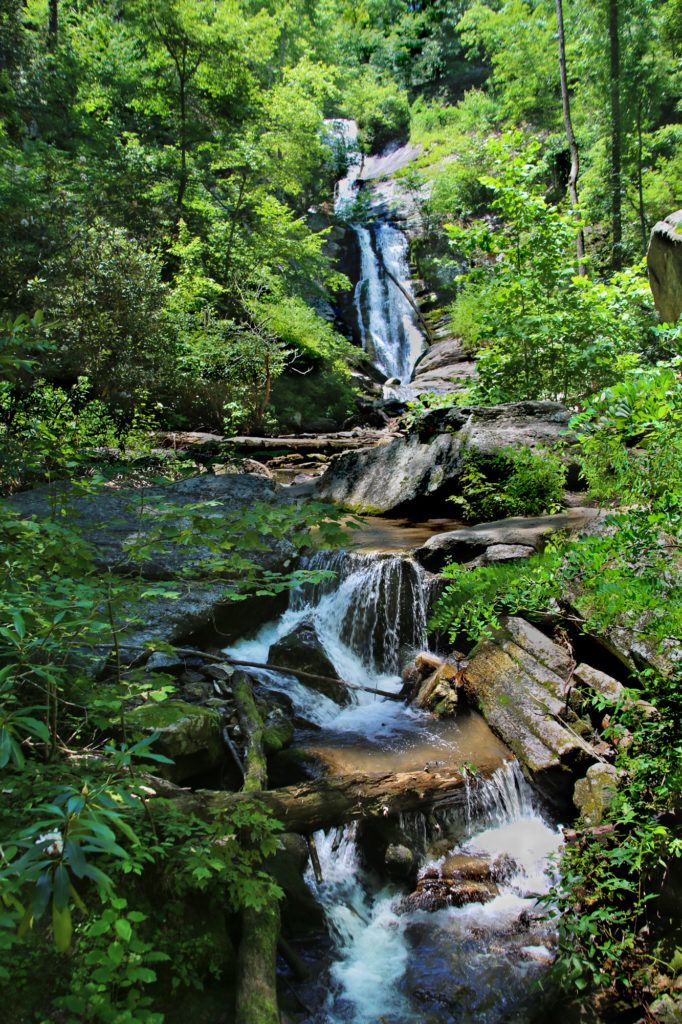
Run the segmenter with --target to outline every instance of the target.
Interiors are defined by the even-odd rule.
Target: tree
[[[608,0],[609,71],[609,84],[611,127],[610,172],[611,212],[612,251],[612,266],[615,271],[622,267],[622,212],[621,203],[622,177],[621,162],[622,158],[621,147],[621,87],[619,9],[619,0]]]
[[[579,171],[579,152],[573,128],[571,117],[566,64],[566,57],[562,0],[556,0],[559,53],[562,102],[564,124],[571,157],[571,165],[568,186],[572,207],[578,218],[580,217],[577,185]],[[577,243],[578,271],[581,276],[585,274],[586,270],[584,262],[585,247],[583,227],[579,224],[577,236]]]

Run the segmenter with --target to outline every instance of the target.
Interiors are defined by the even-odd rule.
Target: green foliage
[[[347,102],[358,123],[362,148],[366,153],[378,152],[389,143],[406,141],[409,135],[410,121],[410,110],[407,96],[392,79],[383,78],[368,68],[348,88]]]
[[[561,591],[557,571],[561,563],[557,552],[549,549],[545,554],[533,557],[521,565],[504,563],[471,569],[455,564],[446,567],[443,576],[452,581],[445,589],[435,608],[430,625],[434,628],[446,632],[453,644],[460,642],[462,638],[474,643],[493,636],[500,628],[505,615],[523,613],[532,618],[535,614],[544,613],[553,600],[561,595]]]
[[[509,139],[502,149],[507,162],[499,177],[482,179],[494,192],[493,208],[499,213],[500,225],[493,231],[486,220],[465,229],[454,225],[448,228],[452,244],[467,254],[474,267],[465,277],[465,287],[451,310],[452,327],[477,353],[478,379],[474,385],[473,401],[494,403],[529,398],[547,398],[574,401],[617,379],[620,373],[635,363],[646,344],[648,331],[654,326],[648,284],[637,268],[614,276],[608,283],[577,275],[573,255],[576,224],[530,190],[534,166],[512,156]]]
[[[449,499],[457,508],[465,521],[479,522],[514,516],[535,516],[558,511],[561,507],[566,473],[565,467],[559,455],[548,450],[536,452],[529,448],[508,448],[490,456],[475,452],[467,453],[460,483],[461,494]]]
[[[680,435],[682,420],[682,401],[680,397],[679,370],[676,363],[640,368],[632,371],[621,381],[594,398],[580,415],[575,416],[571,422],[580,442],[582,471],[593,493],[601,499],[618,499],[625,493],[633,500],[651,509],[668,509],[677,504],[682,493],[682,455]]]

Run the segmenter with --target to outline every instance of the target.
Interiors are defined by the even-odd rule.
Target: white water
[[[406,235],[395,226],[380,218],[369,224],[350,224],[357,237],[360,254],[360,276],[354,292],[354,302],[358,328],[363,348],[368,352],[376,367],[389,379],[398,379],[402,385],[409,382],[417,359],[426,346],[414,307],[414,296],[409,267],[409,249]],[[335,142],[343,148],[347,156],[347,174],[337,182],[334,208],[336,216],[342,219],[352,219],[365,163],[358,145],[358,125],[352,121],[338,119],[327,123]],[[372,177],[381,174],[382,157],[372,157]],[[385,162],[390,169],[390,153]]]
[[[417,564],[399,556],[361,555],[322,552],[309,559],[305,567],[335,571],[335,579],[314,586],[307,585],[292,593],[289,608],[279,620],[264,625],[253,638],[240,641],[225,650],[230,656],[248,661],[267,663],[270,646],[290,633],[302,622],[312,623],[318,638],[341,679],[360,686],[396,692],[400,689],[401,652],[422,649],[427,644],[425,574]],[[267,685],[288,693],[298,711],[307,719],[321,725],[333,724],[335,730],[373,737],[404,728],[406,720],[415,717],[413,712],[400,703],[376,698],[370,692],[356,691],[354,703],[343,709],[329,699],[282,673],[260,671],[256,673]]]
[[[408,244],[405,235],[394,226],[380,222],[372,226],[354,226],[361,254],[360,277],[355,289],[354,300],[362,346],[371,356],[375,365],[388,378],[397,378],[402,385],[408,383],[417,359],[425,347],[424,337],[417,323],[408,260]]]
[[[548,825],[534,805],[532,793],[515,762],[509,762],[476,790],[472,802],[476,814],[467,839],[456,851],[510,857],[515,865],[511,876],[493,900],[429,913],[422,911],[398,913],[401,895],[389,887],[369,895],[368,881],[358,863],[352,827],[315,836],[324,880],[318,888],[310,871],[306,880],[323,904],[335,938],[337,958],[331,969],[331,984],[323,1021],[362,1024],[381,1020],[389,1024],[416,1024],[423,1020],[414,1002],[406,976],[412,959],[420,953],[411,949],[411,930],[423,922],[450,954],[461,945],[460,968],[485,988],[491,981],[484,973],[488,947],[504,942],[504,936],[517,929],[522,912],[541,913],[537,898],[548,892],[553,880],[552,858],[560,847],[560,832]],[[552,954],[544,943],[517,944],[513,955],[519,960],[517,983],[524,992],[529,961],[551,962]],[[513,1019],[490,1012],[476,1011],[471,1020],[490,1021]],[[481,950],[471,948],[471,935],[484,936]],[[443,857],[424,865],[422,872],[442,867]],[[489,1000],[489,993],[472,993],[471,1000]],[[435,947],[435,961],[441,962],[444,954]],[[471,1019],[458,1014],[451,1019]],[[427,1020],[446,1020],[438,1016]]]

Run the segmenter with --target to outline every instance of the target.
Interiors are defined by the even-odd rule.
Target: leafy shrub
[[[529,448],[507,448],[492,456],[471,452],[466,457],[466,464],[460,480],[461,494],[448,499],[459,508],[465,521],[482,521],[518,515],[531,516],[555,512],[561,509],[566,472],[561,458],[555,453],[547,450],[536,452]]]
[[[358,75],[348,92],[347,100],[349,109],[353,112],[358,124],[362,149],[368,153],[378,152],[391,142],[406,142],[409,135],[410,123],[410,108],[406,93],[391,79],[381,79],[373,70],[367,69],[362,75]]]
[[[575,401],[616,380],[626,369],[636,363],[654,324],[653,308],[648,283],[640,266],[616,275],[607,283],[575,273],[575,221],[565,216],[529,190],[534,167],[513,154],[514,139],[508,138],[501,148],[507,159],[498,177],[485,177],[481,181],[495,193],[492,205],[501,220],[493,229],[487,221],[465,228],[451,224],[447,229],[454,247],[468,256],[474,267],[464,278],[464,287],[451,309],[452,328],[477,352],[478,378],[474,384],[474,400],[492,403],[530,398]]]

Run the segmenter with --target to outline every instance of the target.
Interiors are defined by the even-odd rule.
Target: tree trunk
[[[272,897],[259,910],[248,907],[242,911],[242,931],[237,962],[236,1024],[280,1024],[277,996],[276,958],[280,926],[279,904],[276,898]],[[232,679],[233,692],[241,728],[247,743],[244,764],[244,776],[243,795],[257,794],[267,786],[267,765],[263,744],[263,723],[255,702],[249,677],[244,672],[237,672]]]
[[[571,165],[568,185],[571,204],[579,223],[576,243],[577,249],[578,270],[579,276],[583,276],[587,273],[584,261],[585,249],[584,234],[580,218],[577,184],[579,172],[579,152],[572,124],[566,66],[565,42],[562,0],[556,0],[560,72],[563,115],[564,124],[571,158]]]
[[[641,93],[638,98],[637,113],[637,177],[638,199],[638,209],[640,226],[642,249],[643,254],[646,254],[648,246],[648,231],[644,204],[643,185],[643,175],[642,171],[643,155],[642,114],[642,98]]]
[[[180,173],[177,197],[177,206],[182,210],[187,186],[187,118],[186,79],[183,67],[179,74],[179,95],[180,117]]]
[[[58,36],[58,0],[49,0],[48,23],[48,45],[51,50],[56,47]]]
[[[305,834],[366,817],[393,815],[401,812],[425,810],[442,805],[454,806],[466,804],[470,789],[491,776],[501,764],[500,758],[479,764],[474,774],[451,767],[428,769],[414,772],[365,774],[328,778],[258,793],[213,791],[189,792],[156,777],[148,777],[145,781],[159,798],[171,799],[180,805],[183,812],[205,818],[231,811],[241,802],[258,800],[289,831]]]
[[[620,63],[619,12],[618,0],[608,0],[608,24],[610,63],[609,83],[610,89],[611,141],[611,159],[610,174],[612,237],[612,266],[614,270],[620,270],[622,266],[622,222],[621,199],[621,140]]]

